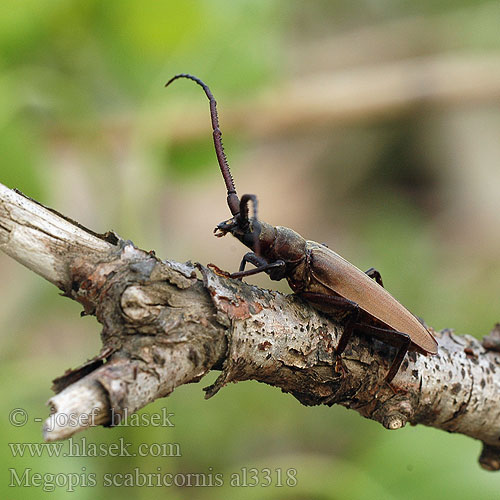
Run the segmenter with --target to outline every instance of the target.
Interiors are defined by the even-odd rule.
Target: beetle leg
[[[401,336],[407,337],[402,339],[401,344],[394,359],[389,371],[385,378],[386,383],[390,383],[398,371],[409,348],[411,343],[411,339],[407,334],[400,332],[397,333]]]
[[[285,261],[280,260],[270,263],[267,262],[263,257],[259,256],[252,252],[248,252],[244,256],[240,265],[239,271],[231,274],[231,278],[241,279],[244,277],[257,274],[262,272],[266,272],[272,280],[276,280],[278,281],[284,278],[285,272]],[[255,269],[245,270],[245,268],[247,261],[253,264],[257,267]]]
[[[299,295],[321,311],[328,313],[333,313],[337,311],[344,311],[349,315],[344,324],[343,332],[338,342],[335,353],[337,358],[336,369],[338,363],[344,375],[347,373],[343,366],[341,360],[341,354],[345,349],[352,335],[354,328],[359,316],[359,308],[358,304],[338,295],[331,295],[319,293],[307,292],[300,292]]]
[[[354,327],[358,319],[359,313],[359,307],[357,303],[340,296],[309,292],[300,292],[299,295],[321,311],[328,313],[332,313],[336,311],[345,311],[350,315],[344,325],[344,329],[336,349],[337,355],[340,355],[345,349],[352,335]]]
[[[403,360],[410,346],[411,342],[410,336],[408,334],[391,329],[380,328],[365,324],[359,323],[355,325],[355,330],[369,335],[383,341],[383,342],[398,348],[396,355],[385,378],[386,383],[390,383],[398,371]]]
[[[346,310],[350,316],[344,324],[344,330],[338,343],[336,350],[338,356],[344,351],[354,331],[358,331],[369,335],[398,348],[396,355],[385,378],[386,383],[390,383],[398,371],[403,360],[411,344],[411,340],[408,334],[391,329],[376,327],[363,323],[358,323],[359,312],[359,308],[358,304],[343,297],[339,296],[308,292],[300,292],[299,295],[321,311],[330,314],[340,310]]]
[[[382,277],[381,276],[380,272],[376,269],[372,267],[366,271],[365,274],[367,274],[370,278],[374,279],[377,283],[383,287]]]
[[[257,267],[261,267],[267,265],[268,263],[265,258],[259,256],[252,252],[249,252],[244,255],[242,260],[240,264],[239,271],[240,272],[244,271],[247,262],[254,264]]]

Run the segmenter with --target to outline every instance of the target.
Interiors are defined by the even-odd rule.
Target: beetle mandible
[[[165,86],[180,78],[190,79],[202,87],[209,100],[214,142],[217,158],[227,189],[227,201],[232,217],[218,224],[214,231],[218,237],[231,233],[252,251],[244,255],[238,272],[230,274],[231,278],[241,278],[263,272],[267,273],[271,280],[287,280],[292,290],[318,310],[328,314],[341,311],[348,313],[344,328],[336,349],[337,357],[345,350],[353,331],[370,335],[396,347],[397,352],[385,378],[385,382],[390,382],[396,374],[407,352],[414,351],[424,354],[437,354],[438,344],[428,329],[384,288],[380,274],[374,267],[364,272],[324,245],[306,240],[293,230],[279,226],[275,227],[257,218],[257,196],[249,194],[238,197],[223,147],[215,99],[208,86],[197,77],[187,74],[178,74],[170,79]],[[249,217],[249,202],[253,203],[253,218]],[[254,269],[244,270],[247,263],[255,265]]]

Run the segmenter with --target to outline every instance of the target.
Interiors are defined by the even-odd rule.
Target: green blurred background
[[[212,145],[208,103],[199,86],[181,79],[165,91],[163,85],[174,73],[189,72],[207,81],[218,100],[225,146],[239,191],[259,194],[261,217],[272,224],[290,226],[308,238],[326,243],[361,268],[378,267],[389,290],[436,329],[449,327],[481,338],[499,320],[500,232],[500,2],[467,0],[383,1],[379,0],[302,2],[294,0],[211,1],[89,0],[5,0],[0,8],[0,180],[100,232],[110,229],[165,258],[215,263],[235,270],[245,249],[234,239],[213,239],[212,228],[229,215]],[[179,443],[181,457],[14,458],[8,443],[41,442],[41,424],[32,420],[46,417],[50,380],[99,351],[99,326],[93,318],[79,318],[80,306],[60,297],[55,288],[2,254],[0,296],[2,408],[2,498],[108,498],[155,499],[276,498],[301,499],[500,498],[500,474],[483,472],[477,464],[478,442],[420,426],[391,432],[340,407],[307,408],[276,389],[252,382],[225,387],[215,398],[205,402],[202,390],[217,373],[141,411],[154,414],[166,405],[176,427],[95,428],[85,433],[88,442]],[[224,473],[225,487],[208,488],[103,487],[103,474],[135,470],[150,473]],[[9,468],[22,472],[96,474],[97,487],[68,487],[8,487],[13,478]],[[230,474],[252,467],[272,469],[274,483],[268,488],[228,487]],[[278,468],[284,476],[289,468],[297,469],[297,486],[275,487]],[[30,420],[24,428],[8,425],[9,411],[25,408]],[[267,287],[276,286],[263,276],[249,281]]]

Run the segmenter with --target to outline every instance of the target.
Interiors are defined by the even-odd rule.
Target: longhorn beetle
[[[218,237],[231,233],[252,251],[244,255],[238,272],[228,274],[232,278],[241,278],[263,272],[269,275],[270,279],[278,281],[286,278],[292,290],[320,311],[325,313],[346,312],[347,318],[343,332],[336,348],[336,355],[340,356],[354,331],[370,335],[396,347],[397,353],[385,378],[388,383],[394,378],[407,352],[414,351],[424,354],[437,354],[438,345],[431,333],[421,324],[417,318],[385,290],[380,273],[373,268],[363,272],[323,244],[306,240],[293,230],[279,226],[275,227],[257,219],[257,196],[248,194],[238,197],[223,147],[215,99],[207,85],[196,77],[188,74],[178,74],[169,80],[165,86],[180,78],[190,79],[202,87],[209,100],[214,143],[217,158],[227,189],[227,201],[232,217],[218,224],[214,231]],[[249,201],[253,203],[253,218],[249,217]],[[244,270],[247,263],[255,265],[254,269]]]

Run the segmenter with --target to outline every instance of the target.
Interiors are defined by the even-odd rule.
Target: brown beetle
[[[228,275],[232,278],[241,278],[265,271],[273,281],[286,278],[292,290],[319,310],[326,313],[347,312],[347,320],[336,350],[337,355],[342,354],[354,330],[370,335],[398,348],[396,355],[385,378],[388,383],[394,378],[407,352],[414,351],[424,354],[437,354],[438,345],[435,339],[419,320],[389,293],[385,289],[379,272],[372,268],[365,273],[323,244],[306,240],[289,228],[270,225],[257,219],[257,199],[255,195],[246,194],[238,198],[222,144],[215,99],[207,85],[198,78],[188,74],[178,74],[168,81],[166,86],[178,78],[192,79],[203,88],[210,102],[213,137],[218,161],[227,189],[227,202],[233,217],[217,225],[215,232],[220,237],[230,233],[252,250],[244,256],[238,272]],[[254,216],[249,218],[249,201],[253,202]],[[254,269],[244,270],[247,262],[255,265]]]

